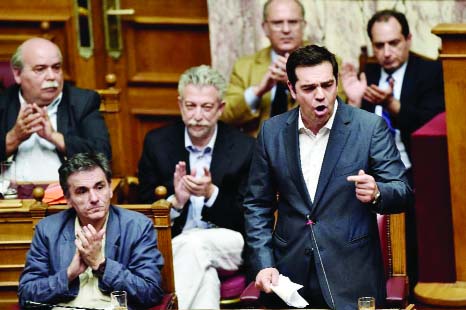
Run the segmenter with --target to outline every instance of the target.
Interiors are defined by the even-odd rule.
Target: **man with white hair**
[[[57,171],[64,159],[80,152],[103,152],[107,158],[111,159],[111,149],[108,131],[103,119],[99,111],[100,99],[98,94],[93,91],[80,89],[64,83],[62,55],[57,45],[50,41],[42,38],[31,38],[22,43],[11,58],[11,65],[16,84],[5,90],[0,97],[0,161],[14,160],[16,164],[16,176],[18,181],[50,181],[59,180]]]
[[[170,215],[173,222],[172,229],[172,238],[175,285],[179,309],[220,309],[220,284],[217,269],[232,271],[237,270],[242,263],[242,256],[244,241],[242,234],[244,230],[242,201],[245,193],[254,144],[254,139],[219,121],[225,105],[223,98],[226,86],[225,80],[217,70],[205,65],[187,69],[181,76],[178,85],[178,104],[183,121],[166,127],[155,129],[147,133],[139,166],[140,199],[145,203],[155,202],[154,188],[159,185],[167,187],[172,208]]]

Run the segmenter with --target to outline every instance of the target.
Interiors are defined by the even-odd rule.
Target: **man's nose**
[[[391,49],[389,44],[384,44],[383,53],[384,51],[384,56],[386,57],[390,56],[391,52]]]
[[[196,107],[196,108],[194,112],[194,116],[196,120],[201,120],[203,116],[203,111],[201,106],[200,106]]]
[[[289,24],[288,21],[284,21],[283,23],[282,30],[283,32],[288,33],[289,33],[291,29]]]
[[[316,100],[322,100],[326,97],[325,96],[324,92],[321,86],[319,86],[316,88],[316,92],[315,96]]]
[[[96,203],[99,199],[96,191],[92,189],[89,192],[89,198],[90,202]]]
[[[46,74],[45,78],[48,80],[54,80],[56,78],[56,74],[53,69],[54,68],[49,67],[48,69],[47,67],[45,74]]]

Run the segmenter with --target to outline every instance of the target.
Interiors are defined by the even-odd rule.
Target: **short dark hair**
[[[324,47],[316,45],[307,45],[307,46],[299,48],[290,54],[286,64],[286,67],[288,78],[294,88],[297,81],[296,68],[301,67],[306,67],[315,66],[323,63],[324,62],[329,62],[332,66],[333,70],[333,74],[335,78],[336,82],[338,82],[338,65],[334,54]]]
[[[408,22],[405,15],[402,13],[395,10],[391,10],[387,9],[386,10],[382,10],[375,13],[368,22],[367,29],[367,33],[372,42],[372,35],[371,31],[373,26],[375,22],[386,22],[392,17],[396,19],[399,23],[401,26],[402,33],[405,38],[407,38],[410,33]]]
[[[105,155],[101,153],[77,153],[63,163],[58,170],[59,174],[59,178],[60,184],[64,193],[65,197],[69,197],[69,189],[67,181],[70,175],[76,172],[83,171],[88,171],[92,170],[96,168],[101,168],[105,175],[108,182],[111,183],[112,173],[109,161]]]

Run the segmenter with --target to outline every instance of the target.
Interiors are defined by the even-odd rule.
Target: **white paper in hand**
[[[296,291],[304,286],[293,282],[287,277],[280,274],[279,277],[278,286],[271,285],[272,291],[276,293],[287,305],[298,308],[305,308],[308,304],[306,300]]]

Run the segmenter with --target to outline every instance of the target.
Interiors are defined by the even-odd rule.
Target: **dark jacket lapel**
[[[312,204],[304,179],[302,172],[299,147],[298,122],[299,112],[299,108],[295,108],[290,115],[287,121],[287,126],[284,131],[283,138],[283,146],[286,150],[286,160],[290,173],[291,179],[295,184],[299,191],[302,197],[303,201],[305,201],[307,205],[311,206]]]
[[[225,167],[230,167],[230,157],[231,149],[233,146],[233,141],[230,139],[226,139],[225,134],[226,127],[223,123],[219,122],[216,140],[214,145],[214,149],[211,163],[210,168],[212,179],[213,184],[221,184],[226,170]]]

